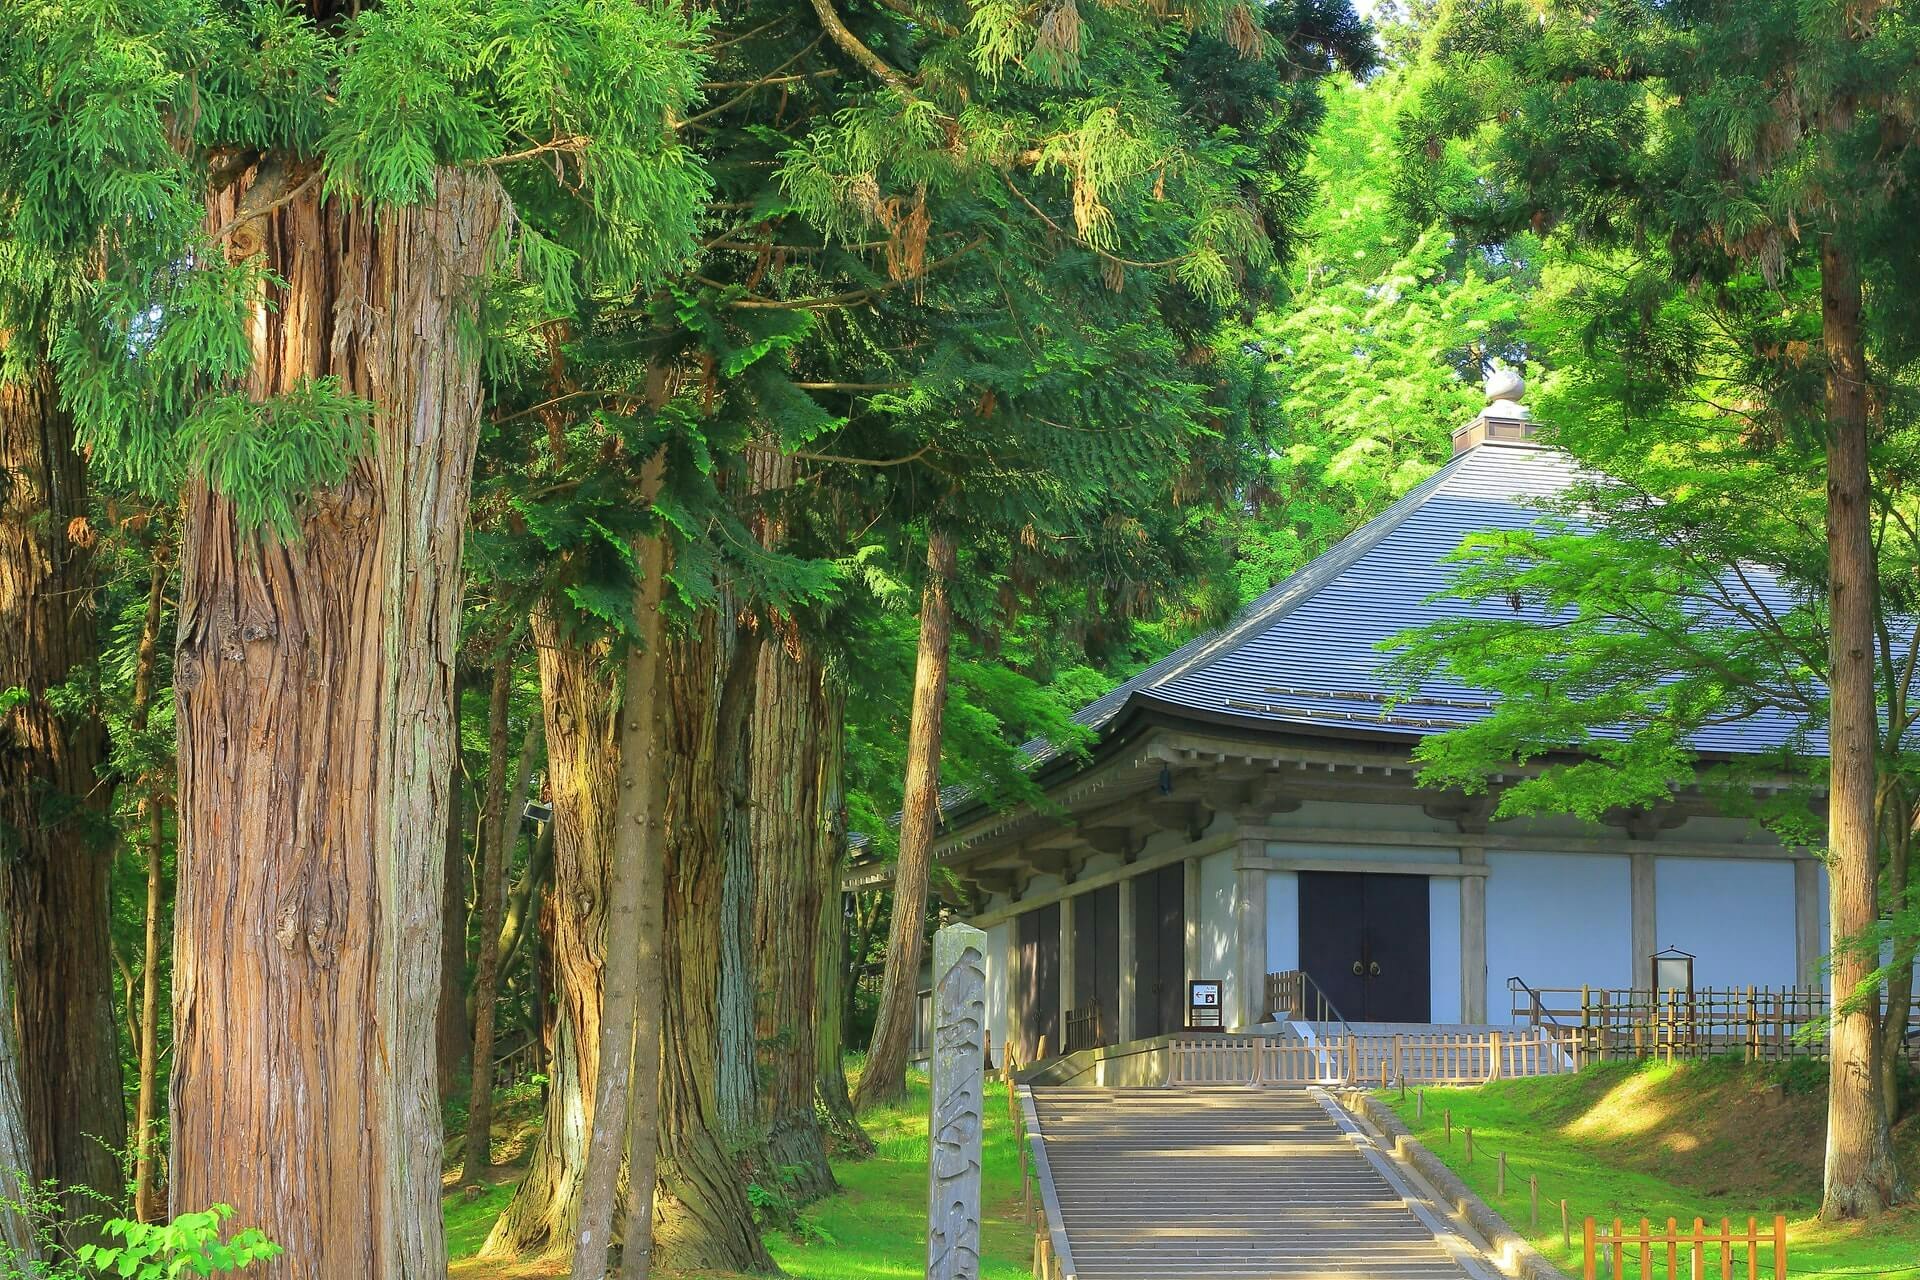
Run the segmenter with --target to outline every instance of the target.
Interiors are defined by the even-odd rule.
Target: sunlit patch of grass
[[[1696,1215],[1716,1226],[1724,1216],[1743,1226],[1750,1215],[1768,1224],[1776,1213],[1789,1217],[1791,1275],[1821,1274],[1920,1280],[1920,1210],[1906,1210],[1865,1223],[1827,1224],[1817,1221],[1824,1101],[1801,1068],[1747,1068],[1735,1061],[1674,1065],[1604,1064],[1575,1076],[1504,1082],[1477,1088],[1425,1090],[1425,1118],[1416,1118],[1415,1096],[1381,1093],[1418,1137],[1552,1261],[1578,1275],[1583,1217],[1637,1224],[1643,1216],[1662,1228],[1670,1217],[1689,1229]],[[1541,1216],[1537,1229],[1529,1226],[1529,1177],[1538,1178]],[[1508,1157],[1507,1195],[1496,1196],[1497,1158]],[[1560,1202],[1567,1201],[1570,1245],[1562,1239]],[[1466,1162],[1464,1130],[1473,1130],[1475,1159]],[[1913,1150],[1911,1135],[1920,1121],[1907,1123],[1901,1146]],[[1444,1136],[1448,1112],[1454,1129],[1451,1145]]]

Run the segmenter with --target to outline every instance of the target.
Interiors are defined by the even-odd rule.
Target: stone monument
[[[985,933],[958,923],[938,930],[933,947],[933,1034],[930,1058],[931,1094],[929,1178],[930,1182],[927,1280],[979,1280],[981,1177],[985,1039]]]

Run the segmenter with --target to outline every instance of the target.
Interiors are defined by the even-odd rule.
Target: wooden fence
[[[1194,1035],[1174,1038],[1170,1045],[1169,1084],[1181,1085],[1437,1084],[1478,1084],[1493,1080],[1561,1074],[1575,1069],[1571,1038],[1545,1027],[1521,1032],[1360,1034],[1335,1035],[1317,1043],[1276,1036]]]
[[[1099,1003],[1095,1003],[1068,1011],[1065,1018],[1064,1052],[1069,1053],[1101,1047],[1109,1043],[1103,1011]]]
[[[1510,982],[1514,1020],[1572,1035],[1579,1061],[1628,1058],[1661,1058],[1668,1060],[1738,1054],[1750,1062],[1827,1055],[1827,1041],[1822,1027],[1830,1012],[1829,994],[1819,989],[1759,987],[1656,991],[1586,987],[1537,989]],[[1915,996],[1910,1018],[1920,1026],[1920,995]],[[1920,1040],[1908,1042],[1920,1053]]]
[[[1282,1019],[1315,1022],[1346,1022],[1343,1017],[1327,998],[1316,982],[1303,970],[1267,973],[1265,985],[1265,1012]]]
[[[1783,1280],[1788,1276],[1788,1247],[1785,1216],[1776,1216],[1768,1229],[1750,1217],[1743,1232],[1723,1218],[1718,1231],[1709,1229],[1701,1218],[1694,1218],[1691,1231],[1684,1230],[1670,1217],[1664,1232],[1650,1226],[1648,1219],[1641,1218],[1637,1232],[1616,1218],[1608,1231],[1589,1216],[1584,1223],[1583,1280],[1657,1280],[1711,1280],[1731,1280],[1741,1273],[1751,1280],[1767,1275]],[[1771,1250],[1771,1268],[1762,1270],[1761,1249]]]

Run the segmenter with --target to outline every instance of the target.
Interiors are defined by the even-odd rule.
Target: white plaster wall
[[[1299,917],[1298,878],[1295,872],[1268,872],[1266,887],[1267,909],[1267,945],[1266,968],[1269,973],[1285,972],[1299,968]]]
[[[1231,1023],[1231,1011],[1239,1009],[1237,967],[1234,963],[1238,940],[1236,906],[1237,873],[1234,865],[1238,852],[1230,849],[1200,859],[1200,900],[1198,916],[1199,972],[1187,976],[1191,978],[1220,978],[1223,982],[1222,998]]]
[[[1003,921],[986,929],[986,1018],[991,1040],[993,1065],[1001,1065],[1010,1030],[1012,935],[1011,922]]]
[[[1792,986],[1796,980],[1794,889],[1792,863],[1782,860],[1664,857],[1656,859],[1656,944],[1659,949],[1675,947],[1695,955],[1694,982],[1701,987]]]
[[[1630,864],[1626,856],[1489,851],[1487,855],[1487,1009],[1490,1022],[1505,1022],[1512,1005],[1506,979],[1517,975],[1534,987],[1629,986],[1633,972]]]
[[[1430,1019],[1438,1023],[1455,1023],[1461,1021],[1462,952],[1460,903],[1461,891],[1459,878],[1450,876],[1429,876],[1431,975]]]

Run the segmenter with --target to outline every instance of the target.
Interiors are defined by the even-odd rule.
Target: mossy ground
[[[1920,1280],[1920,1209],[1907,1209],[1870,1222],[1830,1225],[1816,1219],[1824,1157],[1824,1064],[1809,1062],[1776,1068],[1716,1060],[1690,1064],[1605,1064],[1572,1076],[1505,1082],[1476,1088],[1426,1091],[1424,1119],[1417,1117],[1415,1094],[1381,1093],[1419,1138],[1551,1259],[1578,1275],[1582,1218],[1692,1222],[1789,1216],[1791,1276],[1838,1275]],[[1908,1174],[1920,1177],[1920,1117],[1910,1117],[1897,1130],[1896,1143]],[[1529,1177],[1538,1177],[1542,1219],[1537,1230],[1529,1228]],[[1496,1198],[1497,1156],[1508,1156],[1507,1194]],[[1559,1204],[1568,1200],[1573,1246],[1563,1244]],[[1466,1162],[1464,1130],[1473,1130],[1475,1159]],[[1453,1141],[1445,1141],[1446,1113],[1452,1116]]]

